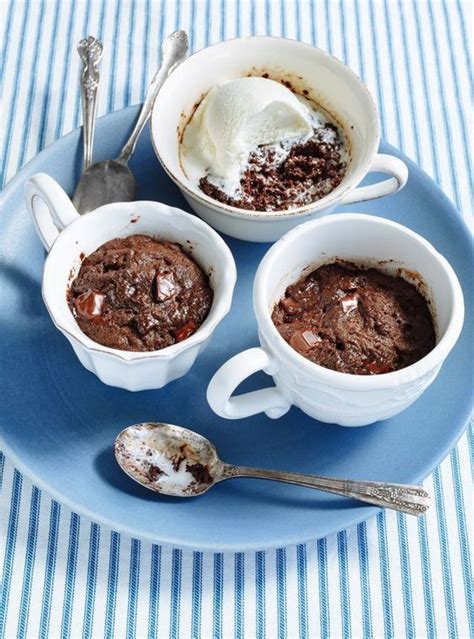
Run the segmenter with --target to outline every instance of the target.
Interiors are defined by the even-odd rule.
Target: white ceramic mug
[[[366,87],[352,71],[339,60],[322,50],[294,40],[275,37],[258,36],[225,41],[203,49],[187,59],[167,78],[156,99],[151,118],[152,141],[157,155],[163,167],[175,182],[190,205],[203,219],[223,233],[249,241],[275,241],[290,229],[303,222],[330,212],[338,205],[370,200],[394,193],[405,185],[408,173],[406,165],[396,157],[377,153],[380,140],[379,119],[374,102]],[[279,212],[264,212],[248,211],[223,204],[209,197],[187,178],[181,166],[179,156],[179,143],[185,126],[202,97],[216,84],[247,75],[261,75],[267,72],[273,79],[290,81],[298,93],[307,92],[307,96],[326,109],[343,128],[348,138],[351,159],[345,176],[340,185],[324,198],[308,205]],[[392,177],[369,186],[357,186],[370,171],[386,173]]]
[[[377,217],[354,213],[339,214],[308,222],[289,232],[267,252],[256,273],[253,298],[261,346],[247,350],[230,359],[216,373],[208,386],[207,397],[212,410],[224,418],[237,419],[264,412],[271,418],[282,417],[293,404],[315,419],[345,426],[361,426],[396,415],[417,399],[436,377],[442,364],[459,337],[464,317],[464,303],[460,284],[451,266],[426,240],[402,225]],[[282,296],[288,285],[323,264],[332,262],[336,257],[376,267],[390,274],[399,274],[417,286],[427,299],[433,316],[437,337],[436,347],[419,361],[403,369],[385,374],[367,376],[342,373],[322,367],[306,359],[292,348],[281,336],[271,320],[272,309]],[[275,386],[233,397],[233,392],[244,379],[260,369],[273,376]]]
[[[42,287],[43,299],[53,322],[69,341],[82,364],[106,384],[134,391],[159,388],[187,373],[200,353],[204,350],[217,326],[230,309],[236,277],[235,263],[229,248],[216,232],[196,217],[178,209],[155,202],[143,201],[107,204],[83,216],[78,215],[65,191],[47,174],[36,174],[25,185],[25,200],[39,236],[48,254],[44,268]],[[180,243],[191,252],[193,258],[209,276],[214,298],[209,314],[197,331],[187,339],[158,351],[134,352],[115,349],[96,343],[81,331],[67,303],[67,289],[79,270],[83,256],[91,253],[108,240],[133,234],[146,234],[156,238]]]

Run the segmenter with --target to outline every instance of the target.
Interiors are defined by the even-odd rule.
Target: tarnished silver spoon
[[[85,170],[76,188],[73,198],[73,203],[78,212],[82,214],[89,212],[107,203],[132,201],[135,197],[136,185],[134,177],[128,166],[128,161],[134,150],[139,136],[151,112],[156,95],[169,74],[186,56],[188,49],[188,37],[184,31],[176,31],[165,39],[162,46],[162,64],[148,88],[146,96],[136,124],[127,142],[116,159],[99,162],[94,164]]]
[[[362,501],[376,506],[389,508],[417,516],[424,514],[430,506],[430,497],[422,487],[416,486],[378,482],[345,480],[290,472],[269,470],[231,465],[220,460],[213,444],[203,436],[188,429],[175,425],[151,422],[128,426],[117,437],[114,444],[114,452],[119,465],[126,474],[141,485],[156,492],[177,497],[190,497],[203,494],[217,483],[228,479],[241,477],[267,479],[313,488]]]

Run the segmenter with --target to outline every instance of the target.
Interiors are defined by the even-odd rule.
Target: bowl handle
[[[408,169],[404,162],[393,156],[386,154],[377,154],[372,163],[369,172],[381,172],[393,176],[371,185],[359,187],[351,191],[341,200],[341,204],[349,204],[373,199],[382,197],[398,191],[404,187],[408,178]]]
[[[39,173],[31,177],[25,186],[24,193],[27,208],[31,216],[37,232],[48,253],[60,232],[70,223],[79,217],[79,215],[68,196],[55,180],[47,174]]]
[[[242,352],[228,360],[214,375],[209,384],[207,391],[207,400],[213,411],[220,416],[229,419],[238,419],[264,412],[271,418],[278,418],[284,415],[291,407],[291,403],[276,386],[246,393],[232,398],[232,394],[242,381],[254,373],[261,370],[271,374],[276,373],[275,366],[266,350],[260,347],[255,347]]]

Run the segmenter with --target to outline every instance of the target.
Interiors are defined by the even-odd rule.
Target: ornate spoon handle
[[[309,488],[313,488],[362,501],[376,506],[389,508],[409,514],[419,516],[425,513],[430,505],[430,496],[422,487],[413,485],[394,484],[381,482],[359,481],[332,478],[314,475],[309,475],[279,471],[275,471],[224,464],[221,479],[228,479],[236,477],[248,477],[272,480],[304,486]]]
[[[96,101],[100,75],[99,77],[98,66],[103,50],[103,46],[101,42],[92,36],[90,36],[78,42],[77,49],[83,63],[83,68],[80,81],[81,85],[82,111],[83,119],[84,171],[91,165],[97,101]]]

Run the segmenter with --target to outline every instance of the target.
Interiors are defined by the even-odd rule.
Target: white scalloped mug
[[[257,36],[234,39],[218,43],[203,49],[186,59],[165,81],[155,101],[151,117],[151,137],[155,151],[162,165],[196,213],[219,231],[240,239],[259,242],[275,241],[298,224],[331,212],[338,206],[382,197],[402,189],[407,180],[408,172],[406,165],[397,157],[378,153],[380,138],[379,119],[374,101],[366,87],[350,68],[329,53],[305,43],[279,37]],[[349,139],[351,160],[345,176],[340,185],[325,197],[302,207],[275,212],[248,211],[221,203],[203,193],[198,186],[187,178],[180,163],[179,145],[184,127],[201,99],[216,84],[247,75],[261,75],[265,72],[276,79],[290,81],[299,93],[306,91],[308,96],[325,108],[344,129]],[[386,173],[392,177],[367,186],[358,186],[368,173]]]
[[[236,278],[235,262],[229,248],[218,234],[200,219],[183,211],[157,202],[141,201],[105,205],[83,216],[78,214],[67,195],[54,179],[45,174],[35,174],[25,185],[25,200],[37,232],[48,254],[44,267],[42,286],[42,296],[53,323],[69,341],[82,364],[106,384],[134,391],[160,388],[171,381],[185,375],[208,343],[218,324],[230,310]],[[157,351],[141,352],[122,351],[97,344],[81,331],[68,306],[66,293],[71,280],[78,272],[82,257],[91,253],[106,241],[133,234],[147,234],[156,238],[181,243],[209,276],[214,293],[213,303],[207,318],[194,334],[181,342]]]
[[[231,358],[216,373],[208,386],[207,399],[214,412],[227,419],[239,419],[263,412],[272,418],[282,417],[293,404],[318,421],[348,426],[362,426],[394,416],[414,402],[433,381],[458,338],[463,324],[464,306],[462,291],[456,275],[446,259],[423,238],[404,226],[382,218],[353,213],[334,215],[308,222],[289,232],[268,251],[260,264],[255,277],[253,299],[261,346],[247,350]],[[281,336],[271,320],[272,307],[282,296],[287,286],[323,263],[330,263],[335,257],[374,266],[390,274],[402,273],[403,277],[417,286],[429,301],[438,338],[435,348],[419,361],[403,369],[391,373],[369,376],[347,374],[328,369],[311,362],[295,351]],[[242,381],[260,369],[272,376],[276,386],[236,396],[231,395]]]

